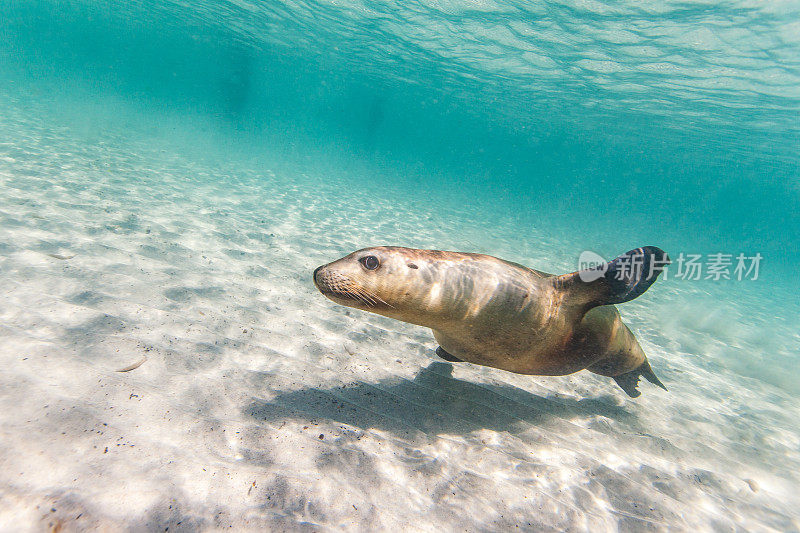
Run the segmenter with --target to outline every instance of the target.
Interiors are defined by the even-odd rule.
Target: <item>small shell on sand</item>
[[[130,365],[116,371],[117,372],[128,372],[133,370],[137,368],[147,361],[147,356],[143,356],[142,359]]]

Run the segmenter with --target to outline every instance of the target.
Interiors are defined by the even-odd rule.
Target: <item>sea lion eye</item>
[[[375,256],[370,255],[363,257],[359,260],[362,264],[367,270],[376,270],[380,265],[379,259]]]

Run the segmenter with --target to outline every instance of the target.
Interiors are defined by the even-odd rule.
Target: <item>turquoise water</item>
[[[130,114],[147,133],[180,138],[180,127],[190,123],[202,131],[179,140],[222,157],[261,158],[325,172],[342,172],[357,178],[442,189],[450,196],[455,183],[466,197],[501,203],[527,223],[541,225],[554,220],[581,223],[588,241],[617,249],[620,240],[658,242],[671,249],[770,253],[768,264],[793,267],[792,254],[798,243],[797,148],[800,144],[797,3],[783,2],[769,6],[744,2],[725,9],[700,3],[664,2],[645,8],[635,4],[494,2],[368,3],[243,3],[198,2],[190,9],[178,3],[23,2],[3,6],[3,77],[12,87],[63,108],[61,99],[78,99],[82,105],[75,112],[96,126],[129,128],[117,113]]]
[[[445,1],[411,2],[31,1],[0,4],[0,339],[4,340],[0,460],[0,527],[69,527],[367,529],[421,528],[572,530],[729,529],[792,531],[800,529],[796,490],[800,468],[800,327],[795,255],[800,246],[800,3],[585,2]],[[609,380],[583,372],[564,378],[534,378],[438,361],[429,331],[332,305],[316,292],[310,279],[313,268],[362,247],[380,244],[484,252],[550,272],[574,272],[585,249],[610,258],[640,245],[658,245],[673,256],[718,253],[761,257],[757,279],[730,280],[680,279],[675,265],[644,296],[619,308],[670,393],[643,384],[641,399],[627,400]],[[145,357],[147,361],[129,373],[114,372]]]

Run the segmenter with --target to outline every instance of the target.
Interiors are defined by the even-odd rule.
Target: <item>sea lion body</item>
[[[555,276],[487,255],[394,247],[377,247],[360,250],[317,269],[314,274],[315,284],[324,295],[338,303],[431,328],[446,358],[532,375],[564,375],[586,369],[599,374],[612,377],[635,373],[654,378],[641,348],[613,305],[599,305],[598,301],[621,293],[619,283],[601,278],[586,284],[574,274]],[[621,384],[630,395],[631,388]]]

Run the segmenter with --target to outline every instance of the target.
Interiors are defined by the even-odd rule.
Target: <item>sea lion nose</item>
[[[324,265],[319,267],[318,267],[314,270],[313,274],[313,278],[315,285],[319,287],[319,281],[318,283],[317,276],[318,272],[322,269]]]

